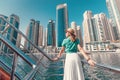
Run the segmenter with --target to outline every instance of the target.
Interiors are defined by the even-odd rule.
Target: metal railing
[[[94,65],[97,67],[108,69],[107,70],[120,73],[120,69],[112,67],[105,65],[97,63]],[[88,64],[89,65],[85,60],[81,60],[84,64]]]

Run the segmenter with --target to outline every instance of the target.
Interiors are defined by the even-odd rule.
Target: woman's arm
[[[58,60],[61,56],[63,53],[65,49],[66,48],[62,47],[58,55],[56,56],[58,57],[53,58],[54,61]]]
[[[79,43],[78,46],[77,46],[79,51],[81,52],[84,57],[91,66],[94,66],[95,65],[95,61],[92,60],[86,53],[80,45]]]

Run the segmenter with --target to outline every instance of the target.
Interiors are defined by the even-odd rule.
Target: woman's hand
[[[62,47],[58,55],[56,55],[58,56],[52,59],[54,61],[58,61],[61,56],[63,53],[65,49],[65,47]]]
[[[58,61],[59,59],[60,58],[56,57],[52,59],[54,61]]]
[[[88,62],[91,66],[95,66],[96,62],[91,59],[89,59]]]

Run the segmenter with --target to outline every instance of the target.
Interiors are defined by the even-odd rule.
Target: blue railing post
[[[13,63],[12,68],[11,76],[11,80],[15,80],[15,76],[14,75],[17,64],[17,61],[18,57],[16,53],[14,53]]]

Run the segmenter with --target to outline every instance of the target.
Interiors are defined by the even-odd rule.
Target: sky
[[[76,22],[76,24],[82,27],[83,15],[83,14],[86,10],[90,10],[94,13],[92,14],[98,14],[102,12],[106,14],[108,18],[108,11],[106,5],[106,0],[0,0],[0,14],[7,16],[10,16],[11,14],[15,14],[19,16],[20,20],[20,30],[24,32],[26,31],[26,27],[29,25],[30,19],[34,19],[40,21],[40,23],[43,27],[47,27],[47,26],[49,19],[57,20],[56,19],[56,6],[60,4],[67,3],[68,12],[69,24],[69,26],[71,22],[74,21]]]

